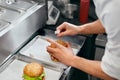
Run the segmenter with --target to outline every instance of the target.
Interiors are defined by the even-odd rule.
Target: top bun
[[[37,77],[41,75],[44,71],[43,66],[42,65],[38,63],[33,62],[31,63],[30,63],[25,66],[23,71],[25,75],[32,77]]]
[[[56,42],[64,46],[65,47],[69,46],[66,44],[68,43],[62,40],[58,39],[57,41],[56,39]],[[57,47],[53,44],[51,44],[50,47],[55,48]]]

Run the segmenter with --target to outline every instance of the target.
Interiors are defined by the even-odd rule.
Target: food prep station
[[[46,35],[47,36],[39,35],[43,32],[42,29],[45,25],[47,20],[47,12],[48,14],[47,5],[47,0],[0,0],[0,79],[3,80],[23,80],[22,76],[23,74],[23,69],[26,64],[32,62],[36,62],[40,63],[44,66],[45,72],[46,75],[45,80],[60,80],[62,75],[64,72],[64,71],[69,67],[59,62],[55,62],[51,61],[50,57],[46,50],[46,46],[50,45],[49,44],[45,39],[45,37],[49,37],[55,40],[57,39],[54,34],[54,32],[52,36]],[[74,43],[72,43],[72,47],[75,53],[76,55],[81,47],[81,46]]]

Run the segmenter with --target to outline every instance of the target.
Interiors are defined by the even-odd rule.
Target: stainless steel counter
[[[45,49],[48,44],[49,46],[49,43],[43,39],[46,37],[48,37],[54,39],[54,40],[57,39],[56,34],[55,36],[54,31],[48,30],[46,31],[45,29],[46,34],[47,35],[43,36],[38,35],[35,37],[27,44],[16,54],[7,61],[6,64],[2,65],[2,67],[0,69],[0,76],[2,80],[13,80],[11,79],[17,80],[21,80],[22,78],[22,73],[24,72],[22,72],[25,65],[30,62],[38,62],[42,64],[43,64],[44,68],[45,68],[46,76],[46,80],[64,80],[62,79],[66,77],[63,77],[66,76],[69,70],[68,69],[66,70],[64,75],[65,76],[60,76],[63,75],[64,71],[67,67],[65,69],[65,65],[60,64],[62,63],[56,62],[52,62],[49,55],[47,53]],[[81,47],[85,39],[86,38],[81,37],[80,41],[83,42],[79,45],[71,42],[71,44],[75,54],[77,54],[77,53]],[[61,39],[68,40],[68,41],[72,38],[68,37],[65,37]],[[8,76],[4,78],[4,75],[8,75]]]
[[[3,71],[0,75],[0,79],[3,80],[23,80],[22,75],[23,77],[23,70],[24,66],[28,63],[15,59],[17,60],[15,60]],[[60,71],[56,71],[49,69],[45,67],[44,66],[45,76],[45,80],[59,80],[60,75],[61,77],[61,72]]]
[[[1,31],[0,33],[3,35],[1,36],[0,37],[0,66],[5,62],[7,58],[8,58],[18,50],[25,42],[26,41],[33,35],[36,31],[44,26],[47,19],[47,15],[46,4],[44,3],[45,4],[41,4],[36,7],[37,8],[35,12],[33,14],[30,10],[25,13],[29,13],[30,15],[23,19],[21,19],[18,21],[14,22],[11,24],[10,25],[7,30],[3,32],[5,34],[2,34],[2,32]]]
[[[38,4],[38,5],[35,10],[34,8],[27,10],[22,10],[26,12],[25,17],[24,14],[22,18],[22,15],[18,21],[16,17],[15,19],[17,20],[13,20],[11,21],[7,19],[5,19],[9,21],[5,21],[8,26],[6,27],[1,31],[0,32],[0,78],[3,80],[22,80],[22,74],[23,66],[28,62],[26,61],[30,62],[34,61],[41,62],[30,58],[25,61],[26,57],[25,57],[18,55],[16,55],[20,53],[18,51],[25,45],[26,41],[30,40],[31,36],[33,39],[35,33],[45,25],[47,18],[47,10],[46,4]],[[45,68],[48,68],[48,69],[45,69],[48,76],[46,80],[58,80],[61,72],[56,71],[52,68],[56,68],[54,66],[50,66],[51,65],[45,64],[44,63]],[[80,37],[77,41],[76,38],[75,36],[75,39],[72,35],[72,37],[65,37],[61,38],[66,40],[66,39],[71,42],[74,40],[75,42],[75,44],[73,44],[73,45],[74,49],[75,47],[74,45],[78,44],[80,49],[83,44],[85,39],[84,37]],[[45,29],[46,35],[44,36],[56,39],[56,34],[55,36],[54,31],[46,31]],[[8,77],[3,76],[5,75],[8,75]],[[39,2],[41,0],[35,0]],[[27,14],[28,12],[29,16]],[[77,39],[79,37],[78,35]],[[15,54],[17,52],[19,53]],[[25,0],[20,0],[23,1]],[[19,61],[22,60],[24,61]],[[26,0],[28,1],[30,0]],[[15,75],[17,76],[14,76]]]

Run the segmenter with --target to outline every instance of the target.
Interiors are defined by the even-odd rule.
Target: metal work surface
[[[38,4],[36,1],[32,0],[1,0],[0,3],[1,6],[4,7],[15,9],[19,11],[19,10],[23,10],[26,11],[30,9]],[[42,0],[40,0],[40,1],[41,1]]]
[[[22,75],[23,77],[23,70],[24,66],[28,63],[15,59],[1,74],[0,72],[0,79],[3,80],[23,80]],[[45,80],[59,80],[60,75],[61,77],[61,72],[60,71],[56,71],[49,69],[45,67],[44,66],[45,76]]]
[[[16,51],[23,45],[25,41],[29,39],[37,30],[43,27],[43,24],[44,26],[47,18],[46,14],[47,10],[46,12],[46,6],[45,4],[41,4],[41,6],[39,5],[36,7],[37,9],[33,14],[32,11],[28,11],[28,13],[32,13],[32,14],[23,19],[19,20],[18,19],[18,23],[11,24],[7,29],[4,29],[6,30],[2,32],[4,33],[0,32],[0,34],[4,34],[0,37],[0,67],[8,57]],[[27,13],[26,14],[27,16]]]
[[[58,69],[62,69],[67,67],[67,66],[59,62],[55,62],[51,60],[51,58],[49,54],[46,50],[46,48],[49,44],[50,45],[50,43],[48,43],[45,39],[46,36],[41,36],[39,35],[37,36],[29,43],[22,49],[20,50],[20,54],[24,56],[26,56],[30,58],[36,59],[40,61],[44,62],[44,63],[57,68]],[[74,53],[77,54],[80,48],[80,46],[76,45],[74,45],[73,48]],[[23,59],[24,61],[24,58]]]

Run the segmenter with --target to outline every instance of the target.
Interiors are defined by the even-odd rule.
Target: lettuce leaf
[[[45,75],[44,71],[43,74],[42,74],[38,77],[30,77],[24,74],[23,77],[25,80],[42,80],[42,79]]]

